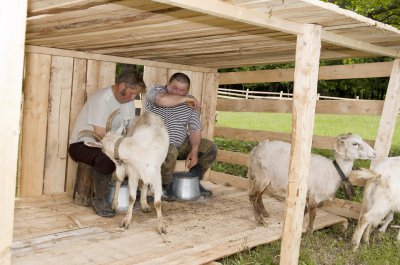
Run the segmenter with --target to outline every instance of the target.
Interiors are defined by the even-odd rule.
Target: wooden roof
[[[301,33],[302,25],[306,23],[322,25],[322,46],[321,59],[334,59],[383,55],[398,57],[400,45],[400,31],[392,27],[361,16],[333,5],[315,0],[194,0],[122,0],[29,0],[26,36],[26,44],[40,46],[97,53],[116,56],[214,68],[291,62],[295,61],[296,34]]]

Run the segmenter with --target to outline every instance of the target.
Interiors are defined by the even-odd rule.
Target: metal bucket
[[[172,187],[174,195],[180,200],[196,200],[200,197],[199,178],[195,177],[190,177],[188,176],[188,172],[175,172],[174,174],[173,187]]]
[[[117,210],[118,212],[122,212],[127,211],[129,204],[129,189],[128,185],[121,185],[118,196],[118,205]],[[111,205],[113,197],[115,189],[115,186],[111,185],[110,184],[108,197],[108,201]]]

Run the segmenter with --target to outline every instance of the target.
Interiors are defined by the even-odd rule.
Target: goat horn
[[[111,130],[112,126],[112,122],[114,118],[120,111],[120,109],[117,109],[111,113],[108,118],[106,126],[106,132],[112,131]]]
[[[96,141],[100,141],[101,139],[101,138],[98,134],[93,131],[89,130],[84,130],[80,131],[78,135],[78,139],[84,137],[91,137],[95,139]]]

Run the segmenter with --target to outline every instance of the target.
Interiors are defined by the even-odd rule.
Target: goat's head
[[[108,157],[109,155],[113,156],[114,148],[116,140],[120,138],[126,133],[126,128],[129,123],[129,119],[125,119],[122,125],[118,128],[116,132],[111,132],[112,122],[115,116],[119,113],[119,108],[118,110],[113,111],[108,118],[106,125],[106,134],[103,138],[97,134],[93,131],[89,130],[84,130],[79,133],[78,138],[86,137],[90,137],[95,139],[97,141],[84,141],[85,145],[97,148],[101,148]]]
[[[336,155],[341,157],[346,160],[367,159],[372,160],[376,158],[376,153],[372,147],[362,139],[359,135],[349,133],[347,134],[342,134],[336,137],[334,147]]]

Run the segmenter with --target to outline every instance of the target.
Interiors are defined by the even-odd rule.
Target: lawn
[[[389,227],[386,234],[382,235],[375,231],[371,235],[369,246],[363,245],[357,252],[353,252],[350,242],[357,222],[356,220],[349,220],[349,228],[343,232],[340,226],[335,226],[314,232],[312,235],[304,235],[302,239],[299,264],[306,265],[400,265],[400,242],[395,241],[399,228]],[[365,139],[371,140],[375,139],[380,118],[379,116],[321,115],[316,115],[314,134],[322,136],[334,136],[349,132],[358,134]],[[216,126],[246,129],[285,132],[291,132],[291,114],[219,112]],[[219,260],[223,264],[228,265],[279,264],[280,246],[280,240],[273,243],[251,249],[244,249],[241,253]],[[215,141],[220,149],[249,153],[257,142],[243,142],[216,137]],[[213,170],[224,172],[235,175],[242,176],[246,175],[247,168],[243,166],[221,163],[214,163]],[[397,122],[390,155],[400,155],[400,117]],[[313,153],[318,153],[332,158],[332,152],[327,150],[317,150],[313,149]],[[361,201],[363,189],[358,187],[355,201]],[[393,224],[400,224],[400,218],[397,213]],[[357,160],[356,166],[369,166]],[[340,189],[337,196],[342,197],[343,193]]]

